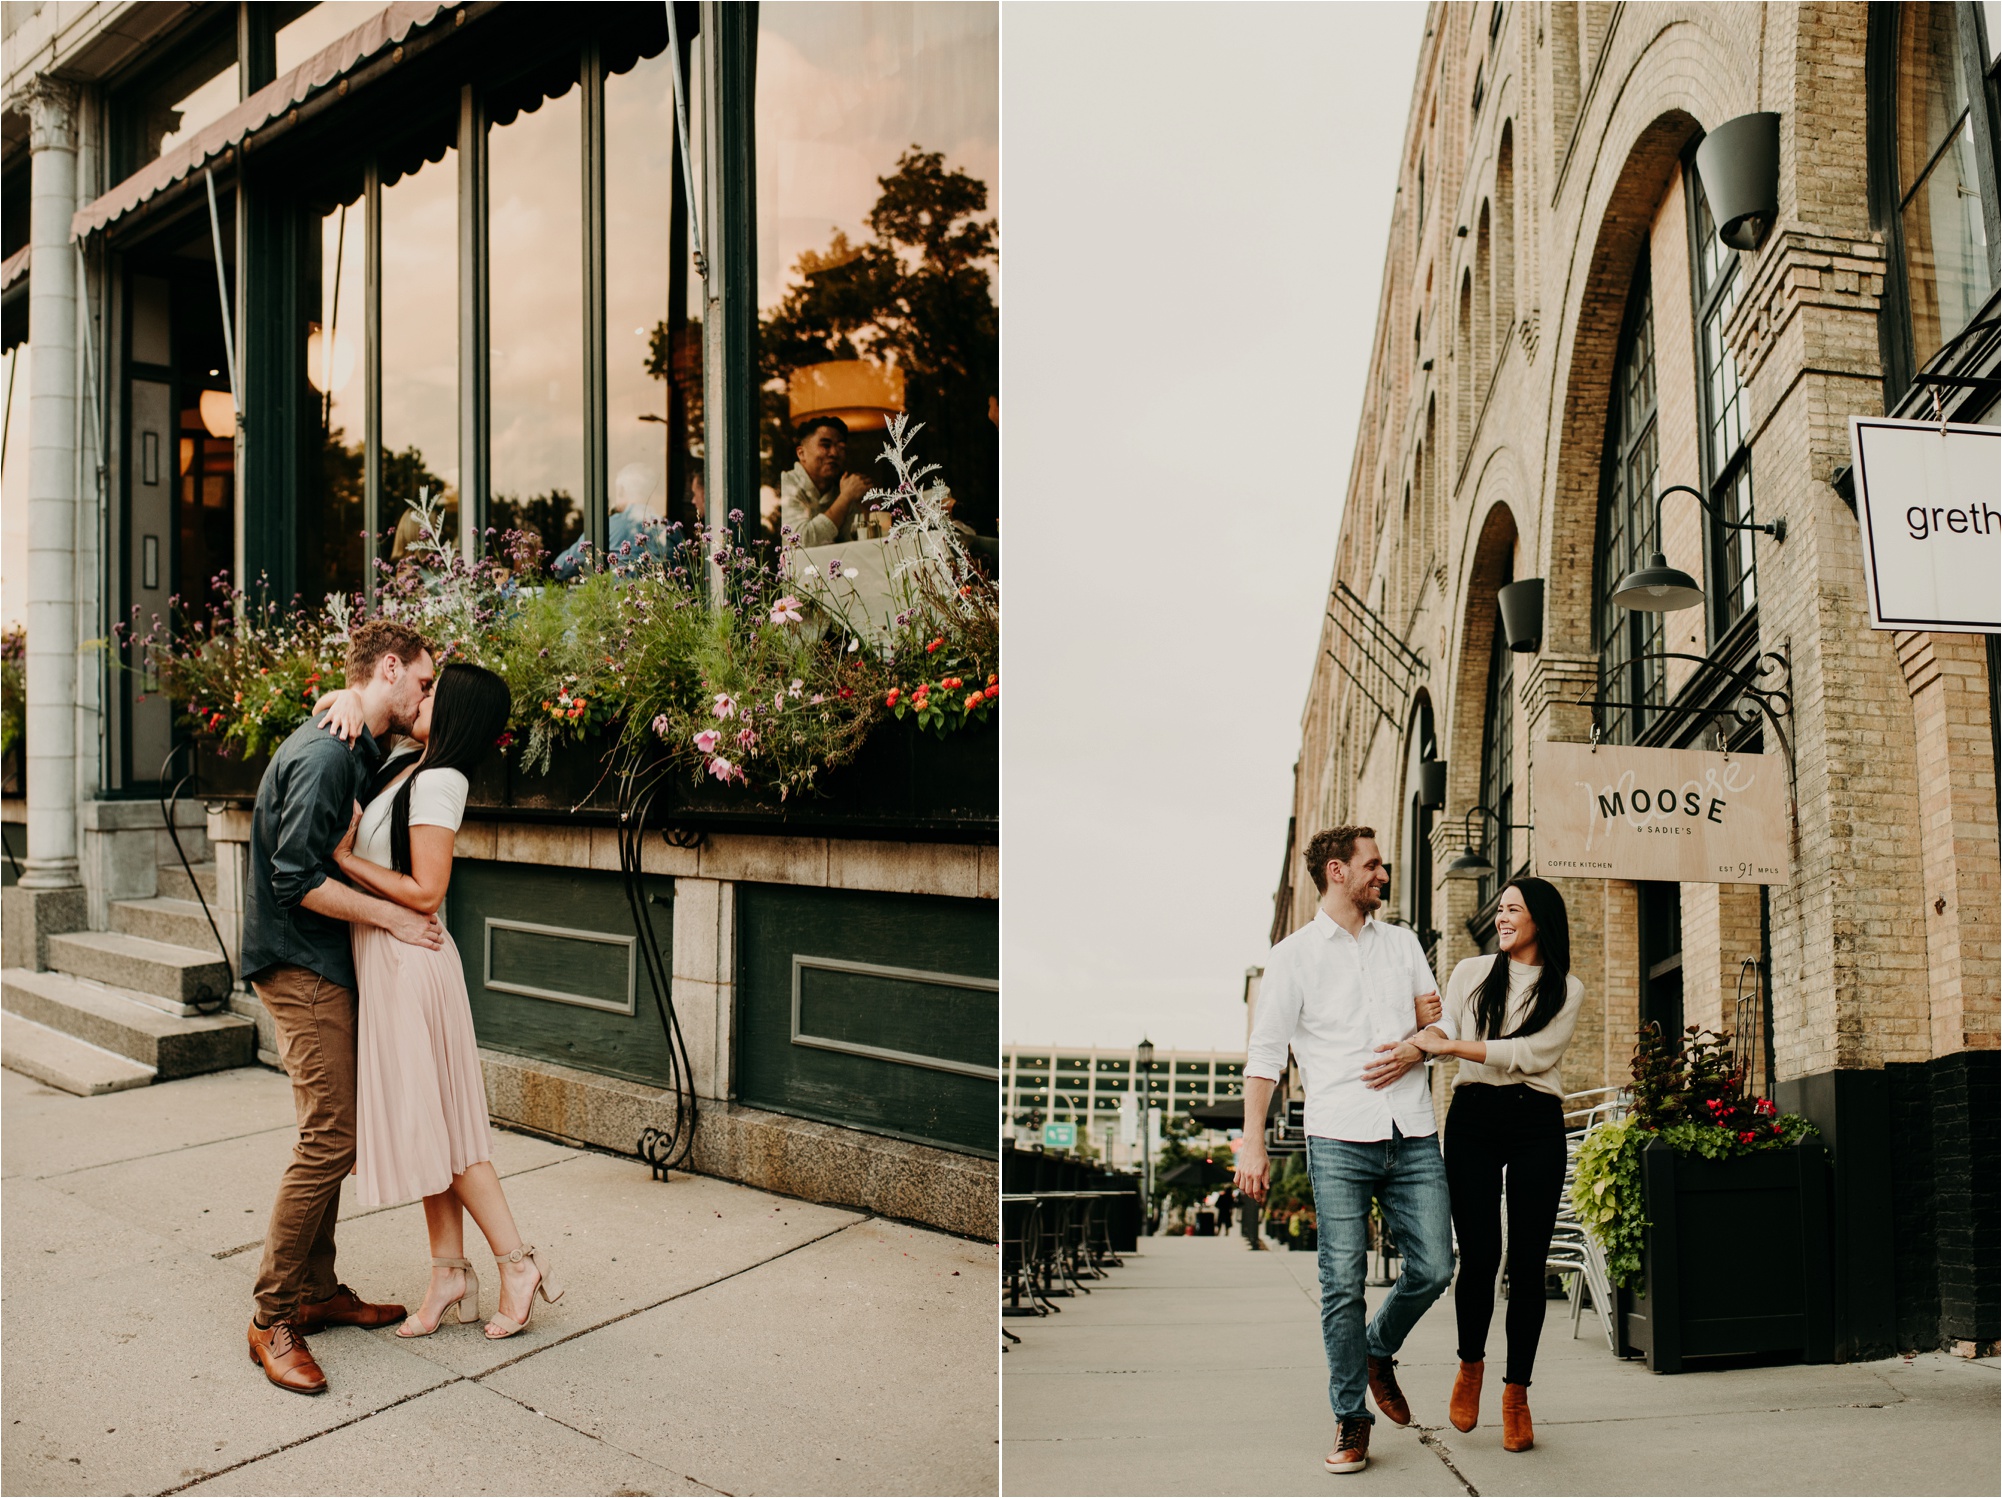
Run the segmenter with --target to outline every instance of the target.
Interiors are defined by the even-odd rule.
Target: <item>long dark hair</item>
[[[439,675],[434,688],[431,735],[412,772],[404,777],[391,807],[390,832],[392,867],[401,874],[411,874],[410,827],[412,791],[418,774],[426,770],[449,768],[469,774],[490,752],[506,726],[511,710],[511,693],[505,680],[494,672],[468,663],[448,664]]]
[[[1486,1038],[1513,1038],[1533,1034],[1545,1028],[1562,1008],[1566,998],[1571,959],[1568,914],[1560,893],[1549,882],[1532,876],[1512,880],[1507,887],[1518,891],[1536,928],[1536,939],[1542,964],[1531,1011],[1510,1037],[1500,1035],[1505,1024],[1510,974],[1508,953],[1499,951],[1480,990],[1475,1008],[1480,1035]]]

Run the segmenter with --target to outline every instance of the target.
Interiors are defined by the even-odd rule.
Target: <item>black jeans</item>
[[[1510,1291],[1506,1320],[1507,1350],[1506,1383],[1529,1384],[1545,1314],[1545,1263],[1563,1181],[1566,1154],[1561,1099],[1523,1084],[1504,1086],[1467,1084],[1457,1087],[1445,1127],[1445,1166],[1460,1254],[1459,1276],[1455,1291],[1460,1359],[1467,1362],[1483,1362],[1503,1249],[1501,1206],[1505,1172],[1509,1228],[1507,1250]]]

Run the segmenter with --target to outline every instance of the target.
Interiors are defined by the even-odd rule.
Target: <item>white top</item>
[[[1438,989],[1416,935],[1408,928],[1366,920],[1360,937],[1353,936],[1322,910],[1313,921],[1282,940],[1269,954],[1261,983],[1245,1069],[1246,1076],[1278,1080],[1283,1074],[1289,1045],[1298,1059],[1305,1088],[1305,1130],[1308,1135],[1357,1142],[1389,1139],[1394,1127],[1406,1136],[1429,1136],[1436,1132],[1426,1067],[1415,1064],[1391,1086],[1373,1091],[1360,1078],[1379,1046],[1401,1041],[1418,1030],[1415,999]]]
[[[456,831],[461,824],[470,787],[466,776],[456,769],[419,770],[412,788],[410,826],[441,826]],[[389,785],[366,807],[356,833],[355,852],[361,858],[385,868],[393,867],[390,830],[391,812],[401,779]]]
[[[1582,1006],[1585,987],[1575,973],[1567,975],[1566,999],[1561,1009],[1543,1029],[1529,1036],[1511,1038],[1511,1033],[1525,1021],[1533,1008],[1535,985],[1544,969],[1509,960],[1509,992],[1500,1038],[1485,1039],[1487,1062],[1459,1061],[1454,1087],[1473,1083],[1502,1086],[1524,1084],[1560,1097],[1565,1093],[1561,1075],[1562,1058],[1572,1038]],[[1450,1024],[1449,1039],[1480,1040],[1477,1010],[1479,993],[1497,958],[1492,954],[1462,960],[1453,971],[1443,1000],[1441,1029]]]

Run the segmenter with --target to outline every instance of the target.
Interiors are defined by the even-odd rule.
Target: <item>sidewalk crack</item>
[[[1449,1449],[1434,1433],[1443,1427],[1427,1427],[1413,1423],[1413,1428],[1422,1444],[1437,1457],[1470,1498],[1479,1498],[1478,1490],[1457,1467],[1451,1458]]]

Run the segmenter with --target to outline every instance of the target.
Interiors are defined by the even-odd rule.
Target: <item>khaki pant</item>
[[[341,1185],[354,1163],[356,1151],[357,1002],[355,993],[301,967],[282,967],[252,985],[274,1021],[280,1058],[293,1084],[299,1138],[283,1176],[266,1233],[262,1263],[254,1292],[258,1316],[266,1322],[290,1316],[301,1302],[329,1299],[335,1290],[335,1232]]]

